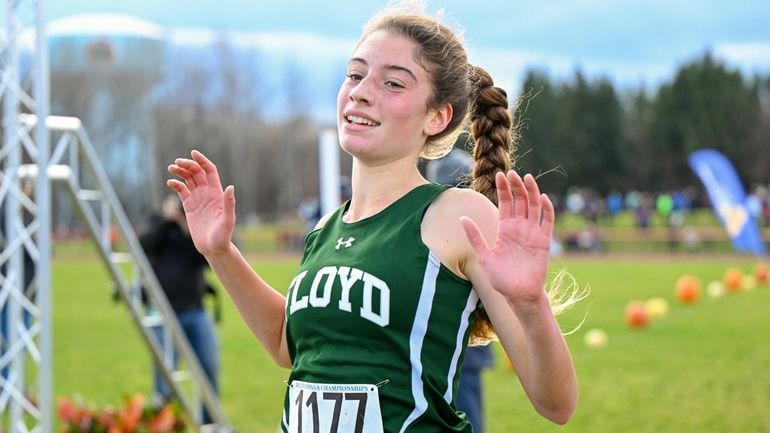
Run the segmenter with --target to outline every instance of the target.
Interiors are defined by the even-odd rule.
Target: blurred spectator
[[[770,195],[765,201],[763,206],[763,210],[764,222],[765,227],[770,227]]]
[[[672,211],[676,212],[677,211],[686,212],[690,210],[691,206],[691,200],[689,196],[685,190],[681,188],[678,188],[673,191],[671,198],[672,198]]]
[[[670,214],[667,220],[667,231],[669,248],[671,252],[675,252],[679,249],[681,227],[684,223],[684,210],[673,210]]]
[[[650,226],[651,215],[652,213],[650,200],[648,196],[644,195],[640,200],[635,212],[635,217],[637,225],[640,229],[645,230],[649,228]]]
[[[641,201],[641,194],[637,191],[631,191],[626,194],[625,199],[625,207],[629,210],[635,212],[640,205]]]
[[[749,193],[746,198],[746,206],[750,216],[761,225],[763,216],[763,205],[762,200],[759,195],[756,189]]]
[[[316,198],[313,198],[302,201],[298,208],[298,215],[306,222],[306,232],[312,231],[323,216],[321,213],[321,206],[320,199]],[[344,176],[340,178],[340,203],[344,203],[352,197],[351,183],[350,177]],[[301,248],[304,244],[304,233],[301,237],[299,247]]]
[[[682,230],[682,237],[684,245],[687,251],[691,252],[695,252],[700,250],[701,246],[701,241],[700,236],[697,230],[691,225],[686,225]]]
[[[655,206],[658,214],[664,218],[664,220],[667,220],[671,213],[673,209],[673,200],[670,194],[666,192],[659,194],[656,200]]]
[[[587,224],[577,235],[577,244],[579,248],[583,251],[594,252],[598,252],[601,250],[601,246],[599,237],[598,233],[594,224]]]
[[[758,218],[758,223],[761,226],[770,226],[770,194],[767,187],[763,185],[758,185],[755,189],[755,193],[759,199],[760,214]]]
[[[612,190],[607,197],[607,205],[606,205],[609,216],[614,219],[614,217],[624,209],[623,197],[620,192],[616,190]]]
[[[585,201],[581,192],[579,188],[574,187],[570,187],[567,192],[566,203],[567,210],[571,213],[575,214],[579,214],[583,212],[585,207]]]
[[[140,242],[146,253],[161,286],[167,297],[190,344],[214,390],[218,394],[219,358],[219,344],[214,325],[205,311],[203,297],[214,289],[205,281],[204,272],[208,267],[208,263],[195,247],[191,238],[181,202],[175,194],[170,194],[164,199],[160,215],[153,215],[147,229],[140,235]],[[154,378],[156,398],[165,401],[171,397],[171,390],[155,366]],[[207,424],[212,422],[210,415],[203,409],[203,422]],[[158,327],[157,331],[163,345],[163,336]],[[174,365],[178,361],[174,353]]]
[[[585,205],[584,208],[584,214],[587,219],[593,224],[597,224],[600,216],[605,213],[605,204],[597,194],[592,191],[588,190],[584,190],[583,193]]]
[[[473,427],[473,433],[483,433],[485,429],[483,403],[483,390],[481,378],[481,371],[486,368],[490,368],[494,366],[494,360],[491,345],[477,346],[468,347],[464,361],[460,378],[460,383],[456,397],[456,401],[457,409],[465,413]]]
[[[593,223],[587,223],[582,229],[569,235],[565,240],[565,246],[567,250],[583,252],[600,252],[602,248],[601,241],[597,230]]]

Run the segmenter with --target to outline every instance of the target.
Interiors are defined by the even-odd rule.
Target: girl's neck
[[[427,182],[420,173],[414,161],[404,161],[376,167],[365,166],[354,160],[352,174],[352,193],[351,204],[343,218],[344,222],[355,222],[374,215],[381,211],[414,188]]]

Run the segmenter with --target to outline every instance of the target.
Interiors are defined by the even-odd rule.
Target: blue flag
[[[733,247],[736,251],[749,252],[763,256],[766,252],[758,225],[754,218],[750,213],[746,204],[746,193],[731,162],[721,153],[712,149],[703,149],[693,152],[689,157],[689,164],[699,177],[706,188],[715,213],[726,231],[731,240]]]

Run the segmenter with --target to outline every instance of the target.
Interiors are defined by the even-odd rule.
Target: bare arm
[[[178,159],[168,167],[169,172],[177,176],[182,180],[171,179],[167,182],[168,186],[176,191],[183,203],[191,236],[196,247],[204,256],[232,299],[248,326],[278,364],[287,368],[291,367],[285,336],[285,297],[271,287],[258,276],[232,242],[232,238],[235,222],[235,196],[233,186],[222,189],[216,166],[198,151],[192,151],[192,159]]]
[[[472,218],[462,217],[461,222],[471,246],[464,269],[480,296],[506,352],[514,365],[527,395],[538,413],[559,424],[566,423],[576,408],[578,389],[573,362],[564,338],[551,310],[544,286],[548,265],[550,241],[554,218],[554,207],[545,195],[541,195],[533,176],[527,175],[524,180],[511,171],[506,178],[501,172],[496,178],[499,204],[497,212],[478,212]]]
[[[563,337],[547,302],[520,308],[493,292],[480,295],[490,318],[506,353],[512,362],[524,389],[533,406],[542,416],[556,423],[563,424],[569,420],[576,407],[578,391],[577,381],[571,357]],[[480,293],[485,290],[479,288]]]
[[[285,335],[285,297],[265,282],[246,261],[235,245],[231,244],[230,250],[223,254],[205,256],[212,269],[226,289],[245,322],[280,367],[291,368],[291,362],[289,357]]]

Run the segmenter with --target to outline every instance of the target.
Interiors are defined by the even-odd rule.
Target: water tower
[[[151,96],[153,88],[162,80],[166,47],[166,32],[162,27],[143,19],[121,14],[79,14],[48,22],[48,44],[50,56],[51,91],[51,114],[79,117],[85,126],[130,218],[136,222],[149,212],[148,207],[157,202],[152,195],[158,190],[156,183],[163,181],[152,177],[157,173],[152,141],[153,127]],[[73,219],[66,216],[57,220],[67,222]]]

